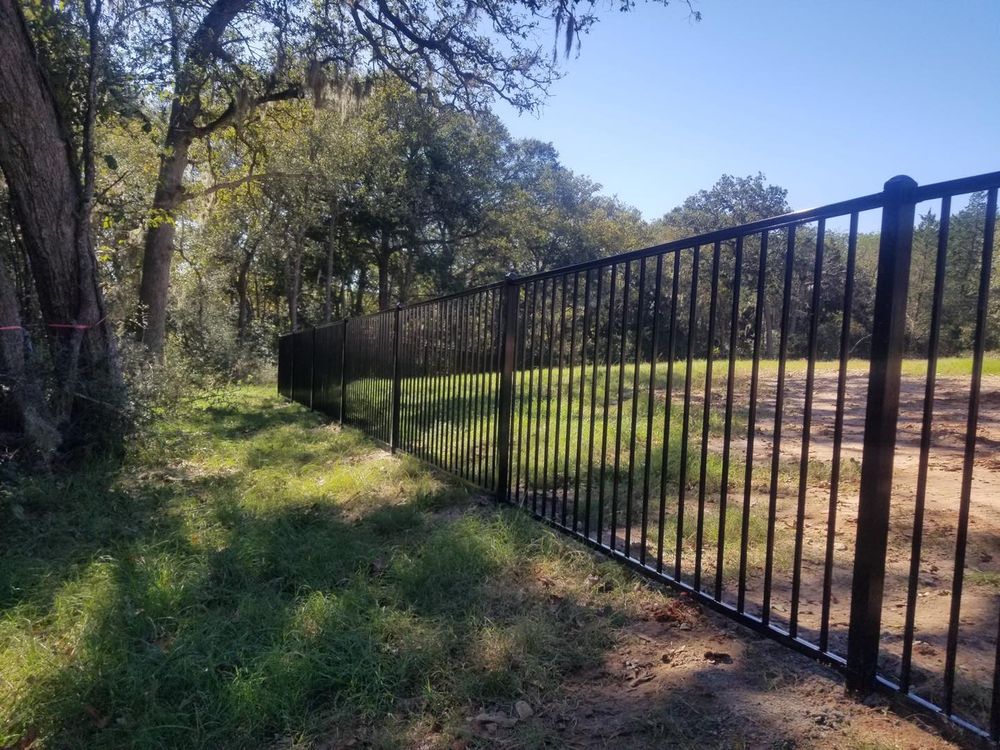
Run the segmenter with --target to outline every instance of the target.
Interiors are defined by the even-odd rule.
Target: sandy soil
[[[916,597],[911,689],[926,699],[941,703],[947,638],[953,597],[956,542],[967,426],[970,377],[938,377],[926,483],[922,546]],[[988,726],[1000,607],[1000,429],[1000,376],[985,376],[982,383],[970,507],[957,656],[956,711],[981,726]],[[899,677],[911,559],[925,385],[923,377],[904,377],[902,385],[884,599],[880,673],[893,680]],[[802,541],[799,636],[816,644],[820,636],[837,392],[837,372],[828,370],[815,375]],[[844,657],[846,651],[867,391],[867,371],[852,370],[847,377],[841,455],[841,478],[836,496],[829,629],[829,650]],[[786,375],[775,520],[775,552],[770,616],[777,626],[786,627],[790,618],[806,374],[797,370]],[[776,375],[760,378],[750,499],[751,513],[760,520],[768,517],[774,434]],[[749,381],[742,377],[736,384],[732,452],[734,462],[745,460]],[[760,543],[748,566],[746,611],[758,616],[763,612],[764,548]],[[714,583],[717,539],[708,531],[703,545],[702,586],[708,590]],[[744,476],[741,464],[730,471],[728,514],[743,512]],[[720,367],[714,381],[712,405],[714,420],[721,425],[725,404],[725,371]],[[692,529],[696,521],[698,476],[689,477],[685,525]],[[703,399],[692,395],[692,450],[698,450]],[[723,600],[735,604],[737,586],[733,569],[726,570]],[[693,545],[684,550],[682,579],[693,584]],[[718,514],[718,492],[706,494],[706,514]],[[715,429],[709,440],[709,450],[722,454],[721,430]],[[668,567],[674,558],[671,543],[663,556]],[[624,530],[619,527],[617,549],[625,549]],[[647,543],[647,559],[655,559],[655,542]],[[738,547],[738,539],[727,539],[731,556]],[[632,542],[631,554],[638,559],[641,545]],[[632,541],[640,538],[640,529],[633,524]]]
[[[915,622],[913,689],[934,701],[940,698],[952,594],[961,484],[967,427],[970,378],[966,377],[938,378],[926,486],[923,537]],[[983,379],[971,496],[958,651],[957,701],[961,712],[980,723],[986,722],[996,653],[1000,582],[1000,393],[1000,377],[988,376]],[[883,623],[882,673],[895,679],[901,657],[912,546],[914,510],[920,463],[920,443],[925,384],[923,378],[903,377],[895,462]],[[821,468],[807,477],[803,549],[801,622],[805,638],[818,637],[830,491],[829,466],[832,456],[837,382],[835,373],[819,373],[815,382],[809,458]],[[831,616],[831,650],[845,653],[857,512],[859,467],[862,456],[867,386],[866,373],[851,373],[847,380],[842,451],[845,475],[838,492]],[[754,455],[755,475],[752,505],[766,510],[770,457],[773,449],[775,377],[762,380]],[[805,375],[788,375],[781,443],[781,458],[796,467],[801,455]],[[780,483],[776,517],[777,540],[795,539],[798,476]],[[789,607],[791,565],[775,567],[774,618],[780,624]],[[748,585],[758,602],[762,576],[755,570]],[[745,455],[745,432],[734,445],[738,455]],[[713,400],[713,409],[723,407],[721,387]],[[730,491],[742,496],[741,476]]]

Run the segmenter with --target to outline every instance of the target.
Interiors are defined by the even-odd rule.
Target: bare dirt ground
[[[763,749],[822,748],[841,750],[931,750],[954,747],[920,716],[895,713],[877,696],[863,703],[846,696],[838,674],[691,603],[685,596],[662,598],[653,585],[636,584],[646,602],[614,632],[615,643],[600,665],[573,675],[557,692],[510,706],[485,706],[451,737],[430,734],[415,745],[422,748],[448,747],[454,750],[483,747],[510,748],[558,747],[579,749],[616,748],[759,748]]]
[[[913,690],[932,700],[940,700],[952,594],[961,483],[967,428],[970,377],[938,377],[926,486],[921,561],[918,580],[913,663]],[[1000,405],[1000,377],[983,377],[972,486],[957,660],[956,700],[958,711],[983,725],[987,718],[996,650],[1000,584]],[[883,623],[882,673],[890,678],[897,677],[902,649],[913,534],[913,520],[920,462],[920,442],[925,386],[924,378],[903,376],[898,436],[895,460]],[[816,373],[804,523],[801,620],[806,638],[818,634],[830,493],[830,462],[832,457],[837,381],[835,372]],[[867,386],[867,373],[853,371],[847,378],[842,450],[843,474],[837,498],[831,614],[831,647],[842,654],[846,648],[846,631],[856,528],[859,468],[862,455]],[[787,376],[781,444],[781,459],[794,467],[794,475],[780,482],[776,518],[777,540],[785,545],[795,536],[798,493],[797,463],[801,456],[805,374],[797,373]],[[752,505],[766,513],[769,463],[773,447],[775,377],[762,379],[754,455],[755,475]],[[774,611],[777,622],[788,612],[792,563],[779,557],[775,567]],[[759,601],[761,577],[756,570],[748,582],[752,601]],[[738,455],[745,455],[745,427],[741,440],[733,443]],[[729,491],[742,497],[742,475]],[[717,389],[712,409],[723,406]]]

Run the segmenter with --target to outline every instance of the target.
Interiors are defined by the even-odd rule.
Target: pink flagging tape
[[[104,316],[96,322],[92,324],[51,323],[46,325],[51,328],[78,330],[87,330],[96,327],[105,321],[107,316]],[[15,325],[9,325],[5,326],[0,326],[0,331],[25,330],[25,326]]]
[[[105,320],[107,316],[104,316],[96,322],[92,324],[81,324],[59,323],[52,323],[46,325],[51,328],[67,329],[78,330],[88,330],[101,324]]]

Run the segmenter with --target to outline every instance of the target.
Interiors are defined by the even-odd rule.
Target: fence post
[[[392,351],[392,380],[391,413],[390,448],[394,454],[399,446],[399,439],[401,404],[401,370],[399,356],[401,317],[402,304],[398,303],[394,312],[394,325]]]
[[[914,192],[918,184],[909,176],[896,176],[885,183],[871,345],[868,387],[847,654],[847,687],[851,692],[864,693],[874,686],[878,661],[885,567],[900,389],[901,370],[915,210]]]
[[[314,410],[315,388],[315,362],[316,358],[315,354],[316,344],[316,327],[314,326],[310,332],[310,381],[309,406],[310,410]]]
[[[344,415],[346,403],[346,358],[348,318],[343,318],[343,325],[340,370],[340,402],[339,423],[342,427],[344,423]]]
[[[513,373],[515,360],[518,287],[515,274],[511,272],[505,276],[501,304],[500,357],[501,368],[497,406],[498,413],[496,494],[499,501],[506,501],[509,489],[510,477],[510,435],[512,416]]]

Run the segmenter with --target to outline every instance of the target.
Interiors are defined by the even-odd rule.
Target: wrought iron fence
[[[992,287],[1000,284],[992,263],[1000,172],[922,187],[905,177],[891,179],[880,193],[501,283],[283,336],[279,342],[278,392],[467,480],[657,580],[668,582],[739,622],[841,669],[854,691],[882,688],[995,742],[1000,736],[1000,492],[975,474],[1000,470],[992,451],[1000,444],[1000,410],[980,422]],[[967,337],[967,357],[948,360],[948,374],[938,374],[943,334],[954,351]],[[926,295],[907,304],[912,275],[933,276]],[[960,273],[975,289],[949,287],[949,273]],[[989,403],[1000,405],[1000,386],[989,380]],[[965,590],[972,570],[976,590]],[[881,231],[859,232],[862,222]]]

